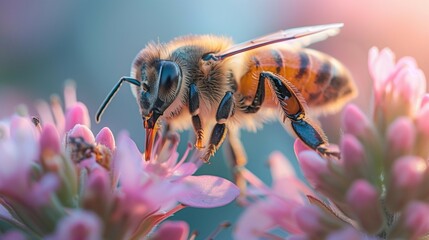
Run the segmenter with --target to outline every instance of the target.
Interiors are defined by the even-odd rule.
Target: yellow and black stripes
[[[348,71],[334,59],[320,52],[308,49],[293,49],[281,47],[276,48],[274,47],[254,50],[246,54],[244,62],[247,63],[247,69],[239,80],[239,86],[238,91],[243,97],[243,99],[254,99],[256,91],[259,86],[257,83],[259,74],[264,71],[271,72],[280,76],[288,81],[299,90],[307,105],[321,107],[338,103],[344,101],[344,96],[355,95],[355,90],[354,83],[349,75],[343,73]],[[266,106],[275,107],[276,103],[271,89],[265,88]],[[246,112],[254,112],[252,108],[247,107],[241,107]]]

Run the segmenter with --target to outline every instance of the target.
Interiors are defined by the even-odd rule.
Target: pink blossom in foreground
[[[307,186],[298,179],[290,163],[279,153],[274,153],[269,157],[269,162],[273,179],[273,184],[272,189],[265,185],[255,176],[251,172],[244,170],[243,175],[250,184],[249,191],[251,204],[246,209],[239,219],[235,228],[234,237],[237,239],[254,239],[269,238],[271,230],[280,229],[290,233],[299,234],[306,232],[300,225],[297,215],[304,206],[308,205],[306,195],[316,195]]]
[[[174,213],[187,207],[211,208],[228,204],[238,196],[238,187],[225,179],[213,176],[192,176],[200,165],[199,155],[194,154],[187,158],[190,147],[180,159],[177,150],[179,140],[178,135],[172,134],[165,136],[158,135],[159,139],[151,157],[146,162],[134,142],[124,132],[119,135],[117,142],[108,128],[103,128],[96,136],[91,132],[88,112],[84,104],[76,101],[74,86],[68,85],[66,89],[66,112],[62,109],[58,98],[54,98],[52,104],[39,103],[40,119],[15,116],[0,122],[0,204],[0,225],[5,224],[13,229],[0,236],[6,239],[23,237],[52,239],[139,239],[150,236],[156,226]]]
[[[429,153],[429,96],[426,92],[426,79],[413,58],[406,57],[395,62],[394,54],[388,49],[379,50],[373,47],[369,53],[369,71],[374,82],[374,98],[371,115],[367,115],[354,105],[347,106],[343,112],[342,128],[343,134],[339,146],[342,157],[322,156],[307,147],[298,139],[295,144],[295,152],[304,175],[313,190],[298,194],[303,201],[286,204],[272,203],[274,189],[264,189],[266,197],[251,204],[241,217],[235,232],[236,239],[282,239],[269,231],[278,226],[289,234],[287,239],[426,239],[429,234],[429,171],[428,167]],[[296,189],[298,179],[284,182],[284,189]],[[286,222],[293,223],[296,229],[281,224]],[[296,193],[289,193],[288,198],[298,199]],[[277,209],[273,214],[267,209]],[[296,214],[286,214],[293,210]],[[249,219],[259,219],[253,222]]]
[[[429,206],[429,192],[427,188],[429,177],[429,172],[427,168],[429,154],[428,143],[428,135],[422,130],[429,127],[429,122],[420,120],[427,108],[425,98],[426,81],[422,72],[417,66],[413,58],[407,57],[395,62],[393,53],[388,49],[380,51],[374,48],[369,53],[369,68],[374,81],[375,98],[372,116],[367,116],[356,106],[350,105],[344,110],[342,128],[344,132],[340,146],[342,154],[341,159],[324,158],[302,147],[296,152],[305,176],[311,178],[310,184],[332,202],[331,207],[337,209],[344,220],[344,227],[352,226],[359,230],[366,237],[385,238],[418,239],[429,233],[429,225],[424,223],[428,217],[414,217],[422,224],[407,224],[417,212],[412,211],[412,206],[424,213]],[[309,168],[308,164],[313,161],[323,162],[329,167],[327,172],[316,168]],[[296,145],[302,145],[299,141]]]

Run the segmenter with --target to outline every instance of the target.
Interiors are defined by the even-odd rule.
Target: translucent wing
[[[248,41],[232,46],[232,47],[213,56],[217,60],[222,60],[228,57],[247,51],[257,48],[272,44],[281,42],[286,41],[294,46],[301,47],[306,46],[315,42],[321,41],[325,39],[330,36],[336,35],[339,31],[339,30],[343,25],[343,23],[337,23],[333,24],[321,25],[295,28],[284,30]]]

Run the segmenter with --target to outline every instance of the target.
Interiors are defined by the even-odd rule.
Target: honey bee
[[[97,123],[106,107],[124,82],[130,83],[132,91],[137,101],[146,133],[145,159],[149,159],[159,121],[167,125],[167,129],[182,130],[193,128],[196,138],[195,147],[203,151],[202,159],[207,162],[214,154],[226,139],[231,153],[233,166],[240,167],[246,163],[246,156],[239,137],[240,128],[255,130],[268,120],[276,117],[309,147],[321,154],[336,154],[329,150],[327,138],[317,123],[310,118],[310,113],[331,112],[337,110],[357,94],[357,90],[348,70],[337,60],[323,53],[303,47],[338,33],[343,24],[342,23],[297,28],[281,31],[236,45],[228,38],[209,35],[179,37],[166,44],[150,43],[138,53],[132,65],[130,77],[122,77],[111,91],[98,110],[96,118]]]

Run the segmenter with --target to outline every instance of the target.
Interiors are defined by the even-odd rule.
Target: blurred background
[[[150,40],[166,42],[177,36],[189,34],[213,34],[231,36],[237,43],[282,29],[301,26],[343,22],[345,26],[339,35],[311,46],[336,57],[350,68],[361,94],[354,102],[367,111],[371,93],[371,84],[367,68],[367,54],[370,47],[374,46],[391,48],[400,57],[408,55],[416,58],[419,66],[429,75],[429,30],[427,26],[429,2],[423,0],[403,1],[399,0],[383,1],[364,0],[358,1],[321,1],[257,0],[253,1],[235,0],[200,1],[196,0],[172,1],[167,0],[151,1],[109,1],[59,0],[16,0],[12,1],[0,1],[0,118],[10,115],[19,103],[33,104],[35,99],[48,99],[52,93],[61,93],[66,79],[76,80],[78,91],[78,99],[86,103],[92,116],[106,95],[121,76],[129,74],[131,62],[139,50]],[[249,159],[248,168],[268,184],[272,181],[266,161],[270,153],[276,150],[283,152],[296,166],[292,146],[293,140],[278,123],[270,123],[257,133],[242,132],[242,137]],[[121,130],[126,129],[141,148],[144,140],[144,133],[136,103],[128,87],[123,87],[105,113],[101,123],[96,125],[93,121],[92,129],[96,132],[104,126],[109,126],[116,135]],[[242,210],[235,203],[225,207],[216,209],[184,209],[173,218],[189,221],[192,230],[197,230],[202,238],[206,236],[221,222],[227,220],[234,222]],[[220,151],[213,160],[212,164],[203,166],[197,174],[213,174],[232,179]],[[341,131],[338,127],[340,116],[336,115],[321,117],[322,124],[331,142],[337,142]],[[183,150],[189,138],[189,133],[183,133],[181,145]],[[230,229],[221,233],[218,239],[230,239]]]

